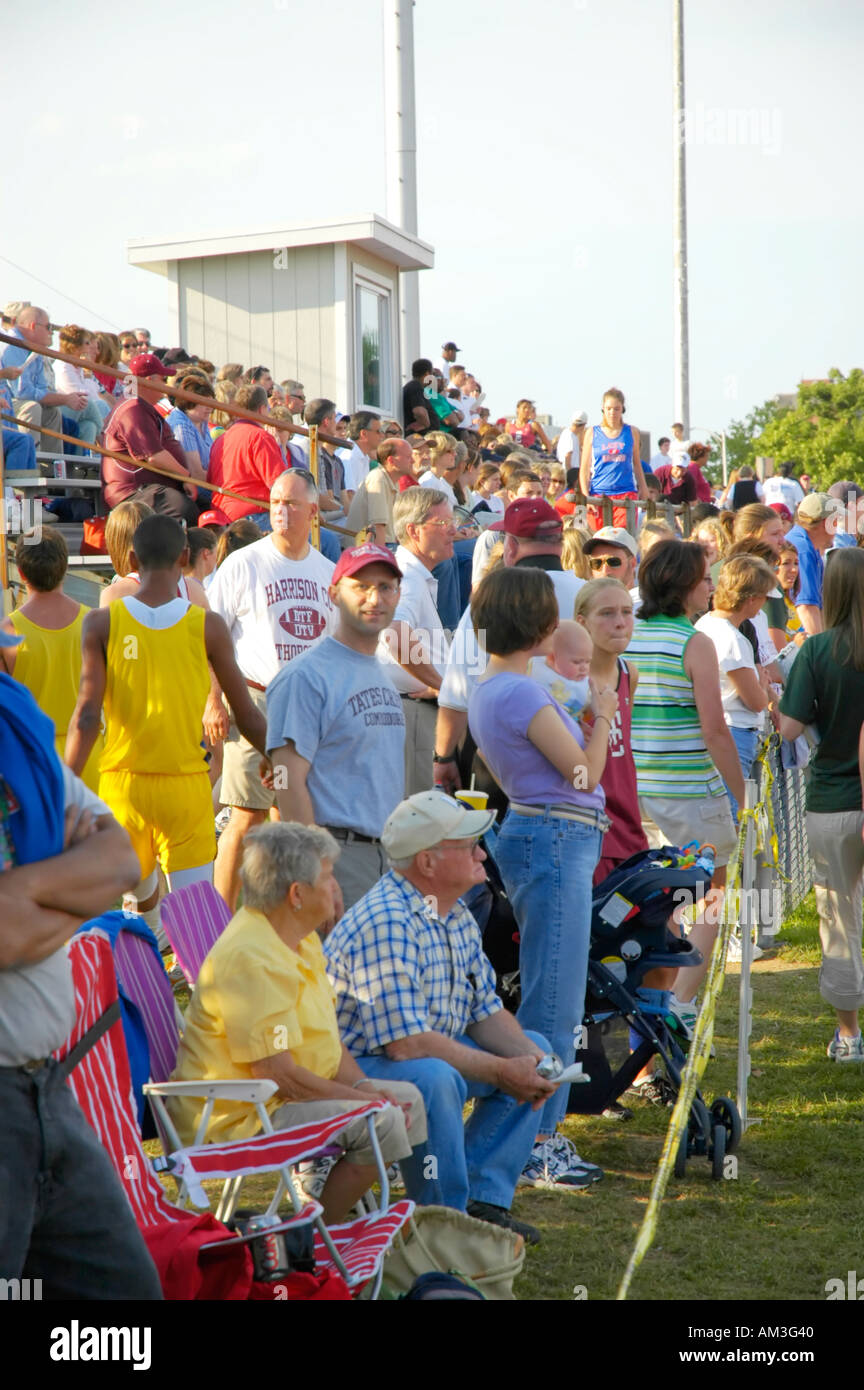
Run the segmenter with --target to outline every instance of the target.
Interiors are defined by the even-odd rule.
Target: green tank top
[[[684,651],[694,632],[693,625],[684,616],[676,618],[662,617],[636,621],[632,641],[625,655],[639,670],[639,681],[632,712],[632,745],[640,796],[699,798],[725,795],[723,782],[707,750],[701,728],[692,684],[684,668]]]

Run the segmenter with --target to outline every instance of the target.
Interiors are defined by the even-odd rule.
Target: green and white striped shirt
[[[632,641],[625,655],[639,670],[639,681],[632,712],[632,746],[640,796],[695,798],[725,795],[724,784],[707,750],[702,732],[692,684],[684,668],[684,652],[695,631],[688,618],[660,616],[635,622]]]

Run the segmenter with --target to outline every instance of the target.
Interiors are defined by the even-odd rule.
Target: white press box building
[[[277,382],[290,377],[303,382],[308,395],[333,399],[344,410],[370,408],[384,415],[400,416],[402,375],[400,359],[400,272],[431,268],[434,263],[434,248],[375,214],[318,225],[280,225],[260,231],[172,240],[136,239],[126,243],[129,263],[167,278],[175,331],[171,346],[182,345],[190,352],[220,365],[230,361],[270,367]]]

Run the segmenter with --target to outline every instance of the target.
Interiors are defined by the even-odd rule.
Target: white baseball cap
[[[571,424],[585,425],[588,421],[588,415],[586,411],[582,410],[576,411],[571,415]]]
[[[599,528],[590,539],[583,545],[583,554],[590,554],[594,547],[599,544],[611,545],[623,548],[633,557],[638,557],[637,543],[625,528],[612,526]]]
[[[495,811],[475,811],[439,790],[429,790],[414,795],[400,803],[391,814],[384,827],[381,837],[382,846],[392,860],[408,860],[424,849],[429,849],[446,839],[467,839],[478,838],[490,829],[496,818]]]

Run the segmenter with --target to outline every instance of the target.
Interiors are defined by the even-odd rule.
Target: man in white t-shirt
[[[400,597],[392,625],[379,640],[378,655],[402,698],[405,721],[405,760],[406,796],[431,788],[437,699],[449,652],[449,641],[436,607],[438,584],[431,573],[434,567],[452,557],[455,528],[450,505],[444,493],[420,487],[407,489],[394,503],[393,522],[398,544],[395,557],[402,574]]]
[[[211,608],[225,619],[234,642],[237,661],[255,704],[266,717],[266,688],[282,668],[332,630],[334,617],[329,591],[334,565],[310,546],[308,538],[319,497],[313,478],[306,470],[290,469],[276,480],[270,493],[271,534],[226,558],[207,593]],[[220,838],[214,876],[215,886],[231,908],[236,904],[243,839],[250,828],[264,822],[276,798],[260,781],[258,754],[223,713],[222,722],[226,735],[221,793],[222,803],[233,808],[231,818]],[[205,726],[212,728],[220,723],[221,702],[213,690],[205,714]]]
[[[573,413],[569,428],[562,430],[557,443],[556,454],[558,461],[567,469],[578,466],[581,456],[582,444],[588,420],[587,412],[580,410]]]
[[[764,480],[762,484],[763,500],[765,504],[771,506],[777,504],[785,505],[794,518],[797,507],[804,497],[804,492],[800,485],[792,475],[793,463],[782,463],[779,472]]]

